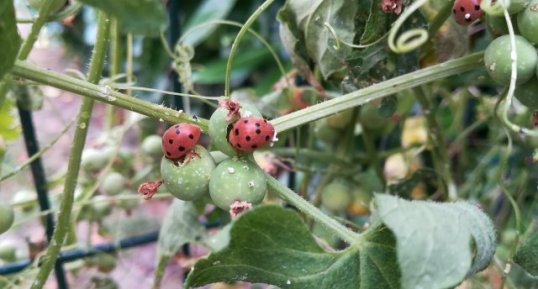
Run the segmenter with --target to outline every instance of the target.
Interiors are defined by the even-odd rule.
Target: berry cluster
[[[538,0],[512,0],[506,10],[511,15],[514,24],[515,38],[515,44],[517,55],[517,75],[515,97],[523,104],[533,110],[538,110],[538,98],[536,92],[538,88],[538,55],[536,49],[538,42]],[[457,23],[464,25],[468,25],[481,18],[484,14],[488,29],[495,38],[485,50],[484,61],[486,69],[491,77],[500,84],[506,85],[510,83],[512,71],[511,44],[508,28],[500,1],[480,0],[456,0],[453,9],[453,15]]]
[[[160,169],[162,181],[146,182],[139,187],[139,192],[149,200],[162,183],[170,193],[179,199],[186,201],[194,201],[200,199],[208,194],[215,205],[230,212],[234,216],[261,202],[267,190],[265,175],[258,165],[249,158],[250,153],[271,143],[275,137],[275,129],[256,109],[247,105],[240,105],[237,101],[230,100],[221,103],[219,107],[212,115],[209,125],[209,134],[214,148],[222,152],[230,157],[217,165],[209,151],[201,145],[197,144],[201,134],[201,129],[197,125],[182,123],[173,125],[166,130],[162,137],[162,151],[164,155],[161,161]]]

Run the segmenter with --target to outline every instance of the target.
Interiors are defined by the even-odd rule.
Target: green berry
[[[367,103],[361,107],[359,116],[359,120],[362,126],[366,129],[376,131],[384,129],[389,123],[389,121],[387,118],[383,117],[379,114],[379,110],[377,106],[371,103]]]
[[[492,35],[496,37],[503,35],[508,34],[508,28],[504,16],[494,16],[486,14],[485,17],[486,23],[489,30]]]
[[[116,172],[112,172],[105,176],[105,177],[101,185],[101,188],[102,192],[107,194],[108,195],[114,195],[118,194],[125,188],[127,180],[125,178],[122,174]]]
[[[21,208],[22,212],[28,212],[32,211],[35,207],[37,199],[37,196],[35,191],[29,190],[24,189],[17,192],[15,194],[12,199],[11,204]]]
[[[343,179],[339,178],[334,180],[324,187],[321,193],[321,204],[326,208],[333,211],[338,212],[344,211],[351,203],[352,199],[351,190],[351,186],[349,182]]]
[[[96,195],[91,199],[90,212],[90,219],[94,221],[99,221],[110,214],[112,211],[112,207],[109,198],[105,196],[101,195]]]
[[[520,102],[526,106],[531,109],[538,110],[538,77],[533,77],[532,79],[525,83],[516,87],[514,95]]]
[[[146,155],[155,158],[159,158],[163,156],[162,147],[162,137],[158,135],[150,135],[145,138],[142,144],[141,149],[142,147],[142,152]]]
[[[238,155],[236,151],[230,144],[228,140],[228,132],[230,126],[237,118],[236,116],[229,120],[226,119],[229,113],[228,109],[222,107],[218,107],[215,111],[210,118],[209,123],[209,127],[208,131],[213,145],[216,149],[230,156]],[[240,114],[243,117],[249,116],[262,117],[261,113],[257,110],[254,106],[246,104],[241,104]]]
[[[6,240],[0,243],[0,259],[6,262],[12,262],[16,261],[17,257],[17,248],[14,243]]]
[[[343,111],[327,117],[327,124],[331,127],[339,129],[345,128],[349,123],[353,117],[353,109],[350,109]]]
[[[538,44],[538,0],[532,0],[529,4],[523,11],[518,14],[517,19],[518,26],[521,34],[524,37],[533,44]]]
[[[169,192],[177,198],[186,201],[192,201],[200,198],[208,192],[209,180],[212,172],[215,167],[215,162],[207,150],[203,147],[197,144],[192,151],[196,154],[189,159],[182,163],[177,164],[167,158],[163,157],[161,161],[161,175],[165,185]]]
[[[138,194],[137,194],[131,190],[127,189],[126,189],[121,192],[121,193],[117,195],[118,198],[116,202],[117,206],[121,208],[126,210],[130,210],[135,208],[138,207],[139,203],[139,198]],[[129,198],[122,198],[124,197],[131,197]]]
[[[482,0],[480,5],[482,10],[488,15],[495,16],[504,16],[504,10],[500,1],[490,0]],[[507,10],[510,15],[516,14],[524,9],[527,5],[529,1],[527,0],[510,0],[510,4]]]
[[[4,203],[0,203],[0,234],[1,234],[9,230],[13,224],[14,220],[14,212],[11,206],[11,205]]]
[[[495,39],[490,43],[485,52],[484,59],[485,66],[490,76],[499,83],[506,85],[510,83],[512,62],[511,64],[511,48],[509,35],[505,35]],[[535,49],[526,39],[517,35],[515,37],[515,43],[517,55],[517,84],[521,84],[527,82],[536,72],[536,68],[538,57]]]
[[[101,150],[89,148],[84,150],[81,157],[81,165],[84,170],[88,172],[93,172],[98,171],[104,168],[109,161],[112,156],[114,151],[113,148],[106,147],[108,148],[100,149]]]
[[[320,140],[328,144],[331,144],[338,140],[341,135],[341,131],[340,130],[333,127],[329,126],[327,119],[323,119],[316,121],[314,124],[313,132],[316,137],[316,139]]]
[[[255,205],[260,203],[263,199],[267,190],[267,184],[264,172],[254,163],[248,160],[233,158],[224,161],[217,166],[211,175],[209,186],[209,190],[211,198],[216,205],[224,210],[229,210],[231,205],[236,201],[243,201]]]

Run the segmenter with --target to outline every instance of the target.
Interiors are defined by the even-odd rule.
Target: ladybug
[[[163,153],[165,157],[171,160],[177,161],[187,154],[197,143],[201,135],[201,131],[199,127],[195,125],[191,124],[183,123],[179,123],[174,125],[167,129],[163,135],[162,140],[162,147]]]
[[[532,120],[533,126],[538,128],[538,109],[536,112],[535,110],[532,116]]]
[[[483,15],[483,11],[480,6],[480,0],[455,0],[453,7],[453,15],[456,22],[461,25],[466,26],[478,19]]]
[[[251,152],[266,145],[272,141],[275,133],[274,127],[266,120],[260,117],[243,117],[236,121],[233,125],[228,138],[230,143],[237,151],[246,152]]]

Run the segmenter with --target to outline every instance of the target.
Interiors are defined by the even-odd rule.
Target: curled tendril
[[[525,135],[537,137],[538,135],[538,129],[529,129],[515,124],[509,120],[508,116],[508,112],[512,102],[516,86],[517,74],[517,54],[515,40],[515,35],[513,26],[510,15],[507,9],[508,5],[503,1],[510,1],[508,0],[500,0],[502,8],[504,12],[505,21],[506,21],[509,33],[511,52],[511,77],[502,112],[501,118],[505,126],[514,132],[519,133]]]
[[[385,38],[388,34],[389,33],[387,33],[372,43],[361,45],[350,43],[340,38],[333,27],[332,27],[330,23],[324,21],[324,25],[327,29],[333,36],[335,41],[335,45],[333,45],[334,50],[338,50],[341,48],[341,44],[352,48],[363,49],[377,44]]]
[[[409,16],[417,10],[429,0],[416,0],[413,4],[406,8],[400,16],[394,23],[392,28],[390,29],[388,37],[388,44],[391,50],[396,53],[405,53],[413,50],[419,47],[425,43],[428,39],[428,33],[426,29],[421,28],[417,28],[406,31],[399,36],[397,40],[395,40],[398,31]]]

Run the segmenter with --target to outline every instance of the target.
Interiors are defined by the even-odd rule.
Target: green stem
[[[419,87],[413,90],[417,99],[422,107],[428,128],[428,137],[432,147],[432,152],[435,169],[441,178],[442,182],[439,187],[445,192],[451,200],[455,200],[457,197],[456,187],[453,180],[450,169],[450,162],[446,145],[446,139],[433,111],[433,106],[430,100],[424,91],[424,87]]]
[[[165,254],[161,254],[158,261],[157,266],[154,271],[154,275],[152,289],[160,289],[161,287],[161,283],[164,276],[164,273],[167,265],[170,260],[171,256]]]
[[[113,105],[157,119],[172,123],[184,122],[197,124],[203,131],[207,131],[207,120],[200,118],[195,119],[188,114],[145,101],[113,90],[107,86],[96,85],[83,80],[78,79],[40,68],[24,62],[17,62],[12,71],[14,75],[77,94],[96,100]]]
[[[238,47],[243,37],[249,29],[254,22],[261,14],[274,0],[266,0],[247,20],[243,26],[238,33],[232,45],[228,59],[226,67],[225,78],[225,88],[224,95],[229,98],[230,95],[231,70],[233,60],[237,52]]]
[[[110,57],[110,77],[112,78],[120,73],[121,54],[121,50],[120,43],[121,39],[119,29],[119,23],[117,19],[113,19],[111,24],[110,49],[111,50]],[[115,118],[116,110],[115,106],[111,105],[107,105],[105,113],[105,126],[109,132],[115,123]]]
[[[57,223],[51,241],[43,258],[43,262],[30,289],[41,289],[45,283],[56,261],[69,229],[74,198],[74,192],[76,187],[81,160],[82,151],[84,147],[92,111],[94,100],[90,98],[85,98],[82,102],[77,118],[77,127],[71,149],[70,155],[60,210]],[[93,54],[91,59],[87,78],[90,83],[98,83],[105,59],[105,54],[109,37],[110,21],[105,14],[100,12],[98,19],[98,29]]]
[[[34,23],[31,28],[31,30],[28,36],[22,45],[22,46],[16,59],[22,60],[26,60],[33,47],[34,44],[38,37],[39,33],[41,29],[47,21],[49,15],[51,11],[54,1],[43,1],[43,3],[39,10],[38,15]]]
[[[384,175],[383,169],[380,162],[377,148],[375,147],[375,143],[371,131],[366,130],[363,125],[363,129],[361,134],[363,142],[365,146],[366,151],[369,157],[369,163],[374,169],[378,178],[382,185],[384,190],[386,187],[386,181]]]
[[[313,219],[323,225],[328,229],[332,231],[344,241],[350,244],[353,244],[360,241],[360,235],[353,232],[335,220],[324,213],[304,199],[272,177],[267,175],[268,186],[282,198]]]
[[[271,122],[279,133],[290,129],[350,108],[368,103],[373,100],[382,98],[400,91],[422,85],[429,82],[451,76],[460,74],[478,67],[483,64],[483,52],[478,52],[467,56],[452,60],[410,73],[381,82],[370,86],[327,101],[294,112],[272,120]]]

